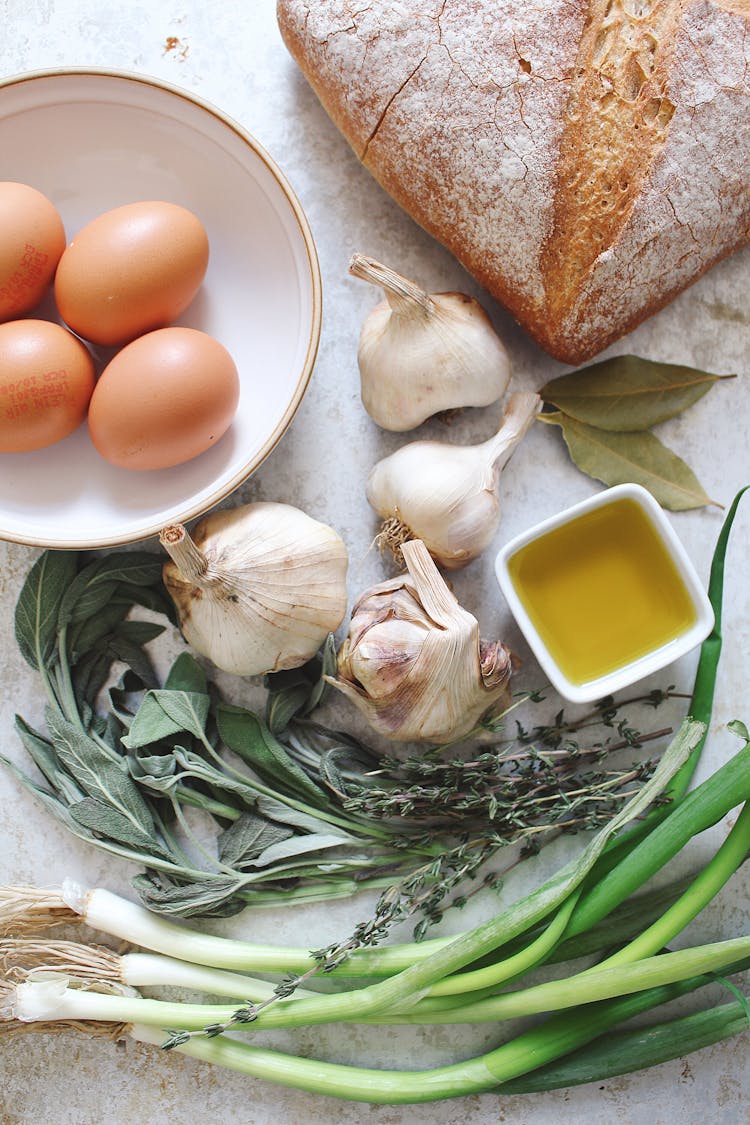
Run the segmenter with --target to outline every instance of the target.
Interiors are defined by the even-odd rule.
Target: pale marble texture
[[[376,525],[363,499],[363,480],[369,465],[405,439],[378,431],[360,407],[355,353],[359,326],[377,295],[345,272],[352,251],[368,252],[433,289],[478,290],[456,263],[393,204],[358,163],[325,115],[288,56],[277,31],[272,0],[226,0],[224,4],[119,2],[105,5],[89,0],[0,0],[0,75],[66,65],[109,67],[151,74],[195,92],[236,118],[267,147],[290,179],[309,217],[321,259],[324,287],[324,331],[312,385],[290,430],[273,455],[241,490],[241,497],[291,501],[335,525],[351,548],[350,596],[389,572],[371,545]],[[747,1034],[726,1044],[637,1076],[550,1095],[505,1099],[490,1095],[423,1107],[378,1107],[340,1103],[280,1089],[148,1049],[66,1037],[30,1037],[0,1045],[0,1122],[4,1125],[78,1125],[210,1122],[339,1123],[481,1125],[485,1123],[614,1122],[624,1125],[745,1121],[748,1116]],[[709,494],[725,505],[750,477],[750,387],[747,380],[750,328],[747,295],[750,258],[745,252],[724,263],[614,349],[738,374],[738,380],[721,384],[683,416],[661,427],[665,440],[690,461]],[[4,772],[0,772],[0,882],[57,883],[66,875],[126,893],[131,870],[67,836]],[[263,1036],[263,1042],[332,1060],[386,1066],[435,1065],[498,1043],[497,1030],[330,1028]],[[557,432],[537,426],[507,468],[501,540],[599,487],[569,464]],[[729,563],[726,639],[712,736],[701,777],[735,748],[725,724],[736,716],[750,723],[750,589],[746,581],[750,510],[738,517]],[[40,721],[41,691],[16,651],[11,621],[18,589],[37,552],[22,545],[0,544],[0,597],[2,601],[2,749],[20,762],[24,759],[11,725],[15,711]],[[367,912],[367,901],[303,910],[258,913],[206,928],[313,947],[329,942]],[[458,597],[479,617],[484,634],[501,636],[526,651],[493,583],[493,550],[453,580]],[[711,941],[748,932],[748,872],[744,869],[689,930],[695,941]],[[489,308],[513,355],[515,387],[535,388],[563,369],[533,346],[496,305]],[[701,575],[705,576],[722,513],[716,508],[671,516]],[[455,418],[450,432],[457,441],[479,440],[490,435],[501,409],[497,406]],[[695,841],[683,868],[701,863],[724,832],[720,827],[708,841]],[[486,914],[492,904],[478,900],[467,914],[446,924],[454,929]],[[669,672],[669,682],[689,687],[693,656]],[[446,432],[437,422],[423,430],[432,437]],[[525,675],[533,682],[533,662],[528,659]],[[351,721],[351,713],[339,710],[340,723]]]

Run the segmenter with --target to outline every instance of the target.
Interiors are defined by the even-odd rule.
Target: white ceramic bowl
[[[500,551],[496,560],[496,576],[509,607],[537,660],[551,683],[563,697],[577,703],[591,702],[618,691],[665,667],[694,648],[709,634],[714,624],[714,613],[700,580],[685,550],[661,508],[648,491],[637,484],[623,484],[606,490],[532,527],[509,542]],[[581,683],[572,681],[560,666],[534,624],[509,570],[510,561],[522,548],[583,515],[624,498],[634,500],[648,518],[667,551],[684,585],[694,610],[693,622],[673,638],[635,659],[621,665],[605,674]]]
[[[206,227],[211,247],[208,271],[199,295],[176,323],[198,328],[216,337],[232,354],[241,378],[241,401],[232,427],[216,446],[194,460],[168,470],[137,472],[115,468],[97,454],[84,427],[58,444],[33,453],[0,455],[0,538],[56,548],[98,547],[132,541],[157,533],[163,525],[199,515],[227,496],[266,458],[288,427],[308,385],[318,346],[321,317],[321,281],[314,241],[302,208],[276,163],[243,128],[212,106],[179,89],[147,77],[119,72],[75,69],[22,75],[0,82],[0,150],[3,154],[2,179],[24,181],[45,193],[58,206],[69,238],[97,214],[130,201],[154,199],[172,200],[194,211]],[[59,320],[51,295],[33,316]],[[101,351],[101,362],[113,353]]]

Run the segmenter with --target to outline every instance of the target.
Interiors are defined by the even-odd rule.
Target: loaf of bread
[[[285,42],[329,114],[366,167],[409,214],[447,247],[548,353],[570,364],[585,361],[659,309],[719,260],[750,241],[750,0],[278,0],[278,20]]]

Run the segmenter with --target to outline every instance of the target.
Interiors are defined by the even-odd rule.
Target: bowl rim
[[[662,669],[693,649],[707,637],[716,623],[713,608],[687,551],[657,501],[647,489],[633,482],[609,487],[535,524],[513,538],[500,549],[495,559],[495,575],[510,610],[535,657],[551,683],[562,696],[574,703],[590,703],[621,690]],[[580,684],[571,682],[560,668],[532,621],[516,591],[508,566],[510,559],[519,549],[588,512],[621,499],[628,498],[636,502],[650,519],[680,574],[695,609],[696,620],[687,630],[644,655],[605,674]]]
[[[322,280],[319,259],[310,224],[299,200],[290,183],[274,159],[257,139],[235,119],[210,101],[178,85],[146,73],[106,67],[81,66],[33,69],[0,78],[0,90],[41,79],[79,77],[109,78],[149,86],[178,97],[206,112],[232,131],[255,153],[278,184],[289,205],[302,237],[310,273],[312,314],[306,352],[295,389],[283,414],[272,432],[254,456],[220,487],[195,504],[186,503],[183,508],[173,514],[170,522],[188,522],[203,515],[229,496],[261,466],[275,448],[289,427],[302,401],[310,381],[319,349],[322,325]],[[50,537],[6,532],[0,526],[0,540],[42,548],[71,550],[100,549],[139,542],[158,534],[164,525],[162,521],[155,521],[139,531],[107,536],[106,540],[83,538],[79,540],[55,540]]]

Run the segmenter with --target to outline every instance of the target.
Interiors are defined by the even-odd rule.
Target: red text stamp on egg
[[[0,287],[0,301],[11,301],[18,297],[24,296],[27,289],[37,285],[44,274],[44,267],[48,260],[49,255],[38,249],[33,244],[27,243],[17,268],[6,280],[4,285]]]
[[[4,400],[4,416],[8,418],[14,417],[9,411],[13,408],[17,411],[30,405],[40,407],[61,405],[70,386],[68,371],[63,368],[36,375],[27,376],[13,383],[0,384],[0,395]]]

